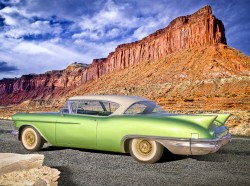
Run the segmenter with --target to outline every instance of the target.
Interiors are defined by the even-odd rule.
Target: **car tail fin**
[[[184,121],[194,123],[204,128],[209,129],[210,125],[216,120],[217,116],[218,115],[180,115],[176,116],[170,116],[177,119],[180,119]]]
[[[215,121],[214,120],[214,124],[218,127],[224,125],[226,121],[227,121],[231,114],[217,114],[217,117]]]

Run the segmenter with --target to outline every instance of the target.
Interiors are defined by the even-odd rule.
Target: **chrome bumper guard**
[[[229,142],[232,138],[230,133],[227,133],[226,135],[220,138],[215,139],[211,140],[207,140],[197,139],[190,138],[189,140],[185,139],[179,139],[181,140],[175,139],[169,139],[163,140],[164,139],[156,140],[168,149],[168,150],[174,154],[185,155],[203,155],[216,152],[217,151],[223,146]]]

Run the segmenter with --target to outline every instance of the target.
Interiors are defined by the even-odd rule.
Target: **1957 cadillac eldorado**
[[[54,146],[90,149],[125,153],[130,153],[137,161],[147,163],[153,163],[158,161],[162,156],[165,148],[174,154],[185,155],[203,155],[216,152],[221,147],[226,144],[231,140],[231,136],[224,124],[231,114],[214,114],[194,115],[172,114],[165,111],[154,102],[148,99],[134,96],[114,95],[92,95],[88,96],[78,96],[70,98],[60,112],[56,113],[18,113],[12,116],[16,127],[19,131],[18,136],[26,150],[33,151],[37,151],[41,150],[45,142],[47,142]]]

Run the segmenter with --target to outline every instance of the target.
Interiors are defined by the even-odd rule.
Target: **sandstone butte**
[[[212,14],[212,10],[210,6],[206,6],[191,15],[182,16],[175,19],[166,27],[136,42],[119,45],[115,50],[109,54],[107,58],[98,59],[94,59],[90,65],[78,63],[73,63],[64,70],[58,71],[51,71],[44,74],[35,74],[25,75],[17,79],[4,79],[0,81],[0,105],[5,109],[0,109],[0,116],[7,117],[18,111],[35,111],[58,110],[67,98],[74,95],[93,94],[123,94],[144,96],[153,99],[166,109],[172,112],[192,113],[207,112],[229,112],[233,114],[228,123],[228,125],[234,134],[250,135],[250,57],[245,55],[239,51],[228,46],[226,40],[225,31],[223,23]]]

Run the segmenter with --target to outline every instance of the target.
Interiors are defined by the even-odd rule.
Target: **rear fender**
[[[197,125],[206,129],[209,129],[210,125],[216,120],[217,116],[218,115],[179,115],[175,116],[172,116],[168,118],[172,118],[180,120],[187,122],[195,123]]]
[[[122,138],[121,143],[121,152],[124,153],[129,153],[129,141],[133,139],[146,139],[158,142],[159,143],[169,150],[169,147],[165,144],[161,142],[163,141],[177,139],[175,138],[170,138],[157,136],[153,136],[137,135],[126,135],[126,136]]]

